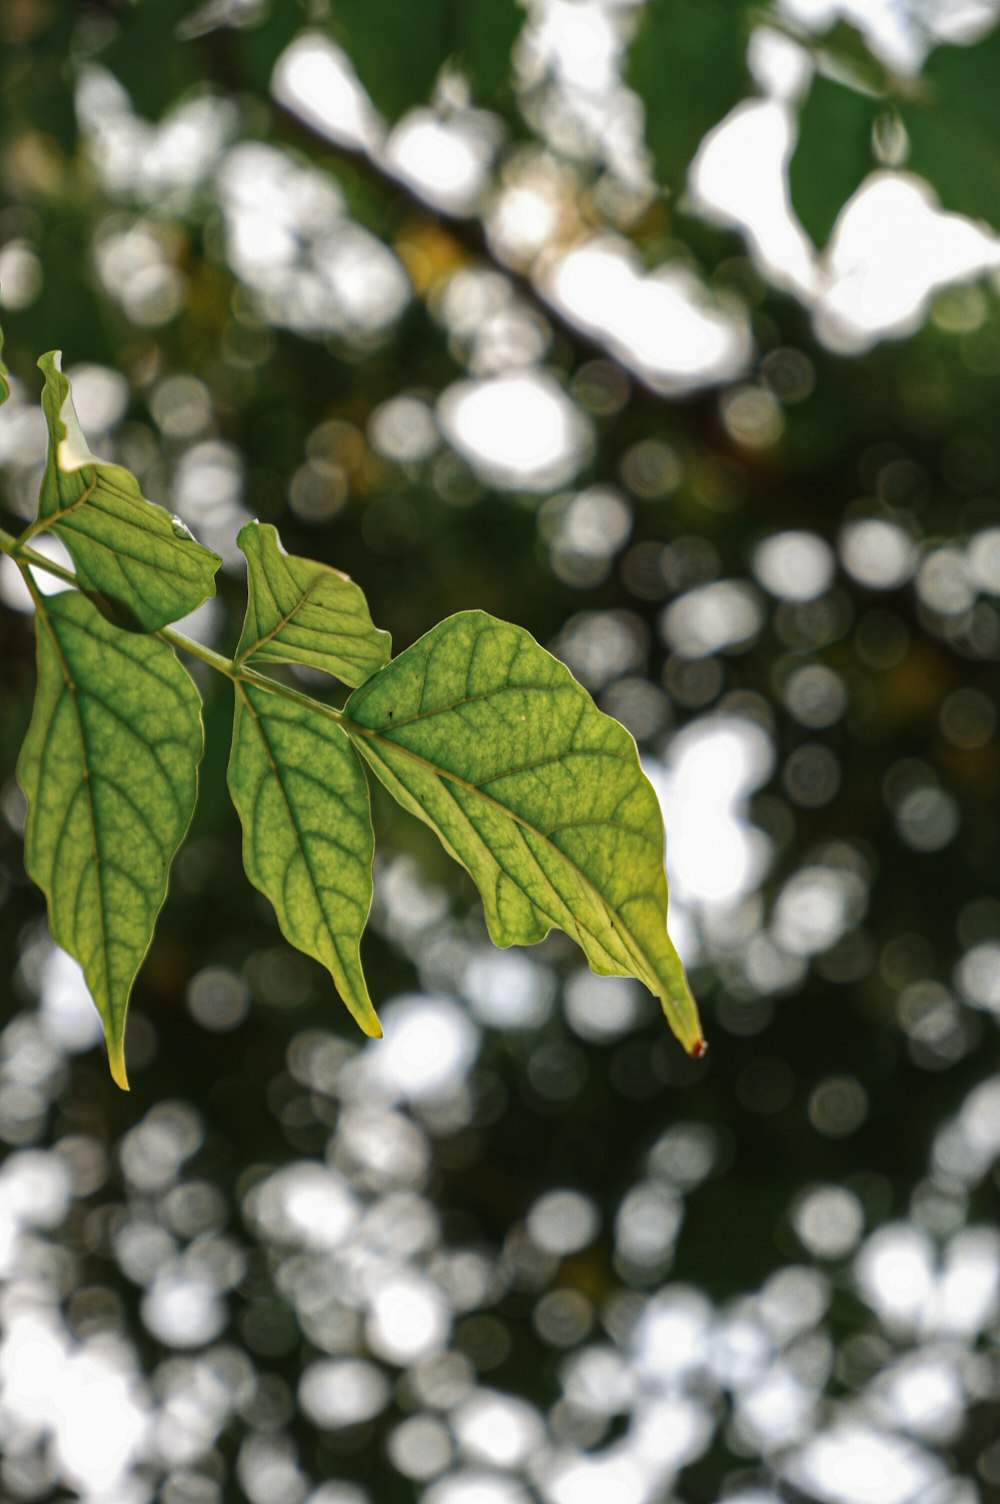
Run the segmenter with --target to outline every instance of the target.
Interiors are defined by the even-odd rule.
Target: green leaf
[[[810,49],[815,60],[831,69],[833,75],[855,86],[860,92],[883,98],[889,92],[893,76],[884,63],[873,54],[864,34],[858,26],[840,17],[818,40],[810,36],[810,40],[799,37]]]
[[[1000,114],[996,106],[996,83],[1000,75],[1000,28],[972,45],[942,45],[933,50],[918,82],[897,86],[888,101],[818,74],[800,114],[798,142],[789,167],[792,204],[799,218],[817,244],[823,245],[841,209],[874,166],[872,142],[876,113],[889,101],[897,111],[909,144],[905,166],[929,180],[944,208],[1000,226]],[[823,45],[839,65],[839,51]]]
[[[1000,29],[993,29],[985,38],[971,45],[945,45],[934,49],[922,72],[923,89],[917,100],[900,102],[900,112],[911,144],[906,166],[924,176],[936,190],[944,207],[1000,226],[1000,110],[997,105],[997,88],[1000,77]]]
[[[392,121],[414,106],[427,102],[443,63],[452,58],[467,72],[479,102],[502,89],[509,75],[511,49],[524,17],[517,0],[420,0],[339,0],[334,10],[338,33],[361,80],[377,108]]]
[[[364,1032],[375,1037],[382,1033],[363,976],[358,948],[371,904],[374,841],[367,781],[355,750],[337,723],[318,706],[314,709],[237,680],[233,741],[229,767],[229,787],[243,827],[243,858],[248,878],[272,901],[285,939],[327,967],[339,992]]]
[[[26,871],[46,893],[52,937],[79,961],[102,1018],[112,1075],[127,1090],[123,1048],[126,1011],[133,982],[151,941],[155,920],[165,898],[170,863],[187,830],[194,809],[203,741],[199,694],[171,649],[158,639],[125,632],[108,622],[84,596],[70,592],[36,600],[38,682],[32,718],[18,764],[18,778],[29,803],[24,845]]]
[[[49,530],[62,539],[72,555],[82,589],[100,594],[119,612],[123,624],[152,632],[189,613],[215,592],[214,575],[222,560],[196,542],[184,525],[160,507],[144,499],[135,478],[122,467],[101,461],[89,452],[73,406],[69,381],[61,372],[58,351],[43,356],[38,363],[45,376],[42,403],[49,430],[48,454],[41,488],[38,519],[25,536]]]
[[[195,86],[206,87],[205,54],[183,40],[183,29],[198,6],[190,0],[156,0],[130,7],[127,24],[114,27],[101,50],[101,64],[115,73],[132,95],[137,113],[149,119],[160,119],[185,91]],[[64,50],[60,60],[64,64],[68,51]]]
[[[238,542],[248,562],[248,607],[235,661],[258,664],[291,661],[323,670],[351,686],[359,686],[391,656],[391,634],[374,627],[363,591],[347,576],[324,564],[283,553],[275,527],[251,521],[240,532]]]
[[[477,3],[459,3],[456,9],[461,28],[457,41],[458,61],[471,82],[475,103],[494,99],[508,84],[511,71],[511,52],[524,20],[524,10],[513,0],[477,0]]]
[[[907,168],[926,177],[945,208],[1000,227],[1000,115],[995,104],[995,89],[1000,72],[1000,28],[973,45],[936,47],[915,87],[910,83],[895,92],[895,104],[908,139]],[[871,142],[876,113],[885,102],[837,81],[817,75],[798,119],[798,142],[788,170],[792,207],[816,243],[823,246],[840,211],[875,165]]]
[[[276,61],[310,19],[310,12],[315,13],[307,0],[283,0],[282,4],[272,5],[261,13],[254,13],[254,25],[240,24],[239,13],[228,7],[219,7],[215,14],[222,18],[218,24],[227,27],[227,50],[233,58],[244,90],[267,97]]]
[[[678,194],[684,187],[688,166],[704,136],[747,94],[751,86],[746,60],[745,6],[741,3],[708,3],[704,0],[649,0],[630,50],[626,79],[644,101],[647,141],[653,155],[659,180]]]
[[[841,209],[875,166],[872,148],[874,120],[880,101],[817,73],[799,116],[798,140],[789,165],[789,183],[793,209],[808,234],[819,247],[825,245]]]
[[[536,942],[557,925],[579,943],[596,973],[637,976],[659,997],[674,1032],[692,1054],[703,1048],[697,1011],[666,927],[667,886],[663,868],[664,832],[657,796],[641,770],[634,742],[622,725],[601,713],[567,669],[523,630],[478,611],[460,613],[439,624],[349,697],[343,726],[380,779],[401,804],[427,822],[480,887],[491,937],[499,945]]]

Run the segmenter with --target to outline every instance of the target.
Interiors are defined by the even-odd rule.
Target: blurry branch
[[[586,333],[549,302],[528,273],[510,267],[497,256],[478,218],[455,214],[425,200],[414,187],[363,150],[351,148],[329,138],[291,109],[272,98],[271,107],[284,135],[293,143],[306,144],[312,153],[318,145],[333,157],[345,163],[384,197],[403,199],[413,212],[440,230],[470,258],[494,268],[558,335],[569,354],[569,364],[579,366],[593,360],[612,362],[626,373],[634,393],[629,403],[630,425],[638,434],[663,425],[665,407],[669,409],[673,423],[691,440],[722,458],[735,461],[742,469],[749,457],[732,441],[720,420],[714,388],[667,396],[649,387],[599,339]],[[771,475],[767,464],[760,461],[752,508],[762,519],[779,523],[788,518],[791,498],[778,494],[779,473]],[[816,506],[818,531],[832,535],[828,511]],[[619,446],[611,444],[604,458],[617,468]],[[792,513],[803,498],[796,497],[791,507]]]
[[[282,103],[271,99],[271,109],[285,134],[298,141],[306,141],[314,151],[318,144],[327,152],[345,163],[383,195],[404,199],[416,214],[435,226],[472,260],[484,262],[506,279],[517,294],[534,308],[540,316],[560,334],[579,363],[594,359],[616,360],[604,344],[581,329],[546,299],[529,274],[505,263],[492,247],[479,219],[450,212],[424,198],[411,184],[363,150],[349,147],[332,139]]]
[[[612,362],[626,373],[634,391],[628,406],[628,433],[619,432],[618,441],[599,447],[607,480],[614,484],[622,450],[636,438],[663,424],[666,408],[673,426],[700,448],[736,465],[747,477],[749,490],[745,504],[759,522],[776,526],[787,525],[791,516],[833,541],[837,508],[833,504],[839,477],[830,481],[829,492],[802,488],[785,477],[780,466],[757,454],[749,454],[731,438],[720,418],[715,388],[702,389],[686,394],[666,394],[650,388],[599,339],[585,332],[548,301],[529,273],[510,267],[496,254],[478,217],[458,215],[428,201],[410,184],[362,149],[355,149],[333,140],[279,101],[271,99],[271,110],[284,136],[294,144],[305,145],[313,155],[318,146],[351,169],[384,198],[402,200],[416,214],[451,240],[471,260],[486,264],[506,279],[514,291],[558,333],[573,367],[596,359]],[[789,309],[794,326],[803,318],[802,310],[794,304]]]
[[[733,448],[720,424],[712,391],[701,390],[687,395],[657,393],[626,365],[599,338],[586,332],[548,300],[529,273],[507,264],[493,248],[478,216],[458,214],[425,199],[413,185],[361,148],[353,148],[335,140],[271,94],[267,102],[281,138],[315,156],[318,150],[347,166],[385,200],[401,200],[425,223],[435,227],[472,261],[487,265],[505,279],[514,291],[556,333],[568,354],[567,365],[578,366],[594,360],[610,361],[624,371],[637,395],[639,412],[649,420],[662,422],[664,408],[668,406],[680,425],[716,450]],[[237,98],[245,87],[230,33],[221,29],[202,39],[211,56],[211,69],[217,80]]]
[[[687,394],[662,394],[649,387],[599,339],[586,333],[547,300],[528,273],[510,267],[497,256],[478,218],[454,214],[428,202],[412,186],[363,150],[354,149],[332,140],[285,105],[271,99],[271,107],[285,134],[294,142],[307,144],[313,152],[317,145],[346,164],[384,196],[404,199],[411,209],[453,241],[472,260],[485,263],[508,281],[514,291],[557,333],[569,353],[569,365],[581,366],[592,360],[611,361],[626,373],[634,393],[628,407],[637,430],[646,432],[654,424],[662,426],[665,408],[669,408],[674,423],[691,439],[715,453],[742,463],[746,458],[733,443],[720,421],[714,389],[703,389]],[[774,511],[776,521],[787,515],[783,502],[764,503],[764,512]],[[765,497],[770,497],[770,483],[766,484]],[[613,444],[608,454],[618,452]]]

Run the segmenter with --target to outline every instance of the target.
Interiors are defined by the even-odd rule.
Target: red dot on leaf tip
[[[694,1045],[691,1051],[692,1058],[701,1059],[708,1053],[708,1042],[702,1038]]]

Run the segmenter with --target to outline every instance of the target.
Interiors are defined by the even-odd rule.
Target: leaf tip
[[[245,554],[247,548],[253,545],[259,535],[262,524],[255,518],[246,522],[240,529],[237,535],[237,545]]]
[[[110,1071],[113,1079],[118,1087],[125,1092],[130,1090],[125,1063],[124,1052],[124,1042],[122,1038],[113,1039],[109,1038],[107,1046]]]
[[[679,997],[664,993],[660,994],[662,1008],[672,1031],[690,1058],[703,1059],[709,1048],[702,1030],[697,1005],[685,984],[684,994]]]
[[[382,1039],[383,1030],[375,1009],[368,995],[363,980],[359,991],[349,993],[341,992],[342,997],[346,1003],[350,1012],[364,1034],[370,1039]],[[337,986],[337,977],[333,981]]]

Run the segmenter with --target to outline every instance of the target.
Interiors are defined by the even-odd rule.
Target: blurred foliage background
[[[363,1043],[319,968],[289,950],[245,878],[224,781],[231,709],[225,683],[204,679],[209,750],[196,822],[132,1004],[128,1097],[113,1088],[78,972],[49,941],[41,898],[23,876],[15,760],[33,695],[32,621],[10,570],[0,570],[0,951],[5,1003],[0,1041],[0,1495],[171,1504],[658,1504],[667,1501],[971,1504],[1000,1497],[1000,1155],[997,661],[1000,651],[997,7],[991,1],[709,0],[3,0],[0,297],[15,396],[0,414],[4,527],[33,515],[44,443],[34,359],[59,346],[93,450],[125,464],[225,560],[219,593],[189,630],[231,652],[245,599],[235,532],[249,515],[277,523],[288,548],[351,572],[400,649],[450,611],[480,606],[532,629],[632,731],[665,807],[673,929],[704,1012],[710,1056],[687,1061],[641,987],[591,976],[560,935],[527,953],[493,951],[472,888],[426,833],[375,794],[380,852],[366,966],[387,1038]]]

